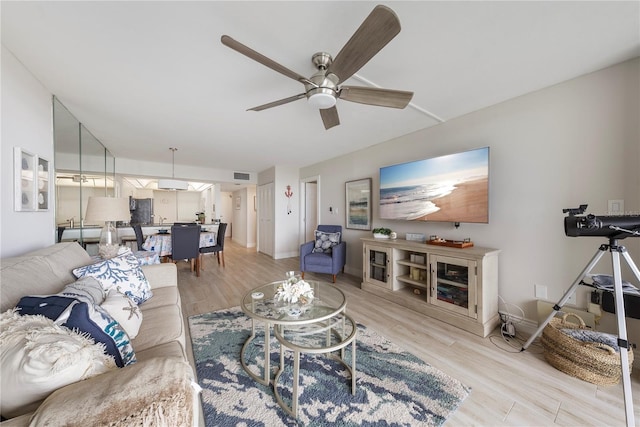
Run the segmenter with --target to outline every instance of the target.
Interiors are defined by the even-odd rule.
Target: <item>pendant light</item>
[[[188,190],[188,183],[183,181],[175,180],[175,152],[179,149],[173,147],[168,148],[172,151],[172,179],[162,179],[158,180],[158,189],[167,190]]]

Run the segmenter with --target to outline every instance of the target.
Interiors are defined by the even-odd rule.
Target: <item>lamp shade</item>
[[[85,218],[85,220],[95,222],[118,221],[128,221],[131,217],[129,209],[129,201],[125,198],[103,197],[89,197]]]
[[[158,189],[171,190],[188,190],[188,183],[186,182],[173,179],[159,179],[158,182]]]

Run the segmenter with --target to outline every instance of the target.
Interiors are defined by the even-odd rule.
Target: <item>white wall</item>
[[[299,226],[300,211],[299,192],[299,168],[283,166],[277,166],[275,169],[275,184],[274,188],[275,198],[275,212],[274,216],[275,234],[275,247],[274,258],[277,259],[298,256],[299,252],[298,230]],[[290,190],[293,194],[290,198],[286,197],[287,186],[291,186]]]
[[[301,169],[300,178],[321,176],[322,181],[319,223],[345,224],[344,186],[346,181],[369,177],[373,178],[373,227],[386,226],[398,232],[401,238],[407,232],[418,232],[453,239],[470,237],[476,245],[501,249],[499,293],[507,302],[522,307],[527,318],[537,321],[534,298],[534,283],[547,286],[549,299],[557,302],[606,239],[589,237],[569,238],[564,235],[562,209],[588,203],[590,212],[602,215],[607,212],[607,199],[624,199],[626,211],[640,212],[640,131],[638,126],[640,89],[640,59],[628,62],[526,95],[352,154]],[[451,223],[432,223],[380,220],[378,215],[379,167],[467,150],[490,145],[490,224],[463,224],[456,230]],[[348,243],[347,272],[362,276],[362,245],[359,239],[370,232],[344,229],[344,237]],[[636,263],[640,263],[640,239],[631,238],[623,241]],[[577,304],[585,306],[587,289],[580,289]],[[329,215],[328,206],[340,207],[340,215]],[[599,271],[610,271],[606,263]]]
[[[2,95],[1,106],[1,153],[0,162],[2,166],[0,174],[1,182],[0,257],[14,256],[32,250],[47,246],[55,242],[55,229],[54,220],[55,206],[53,196],[50,199],[50,207],[48,211],[40,212],[14,212],[14,147],[18,146],[49,160],[51,169],[55,170],[54,159],[52,121],[52,96],[32,74],[22,66],[12,53],[2,46],[1,51],[1,91]],[[53,187],[49,193],[53,195]]]
[[[236,243],[246,247],[256,247],[256,212],[254,208],[254,198],[256,195],[256,191],[255,187],[247,187],[233,192],[232,202],[233,208],[233,222],[234,226],[232,240]],[[236,204],[239,199],[239,208]]]

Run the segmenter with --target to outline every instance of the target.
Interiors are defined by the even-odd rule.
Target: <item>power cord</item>
[[[517,305],[508,303],[498,294],[501,303],[504,307],[504,312],[499,312],[500,322],[501,320],[500,331],[500,335],[491,335],[489,338],[494,345],[504,351],[511,353],[519,353],[521,350],[523,345],[526,341],[526,339],[518,335],[516,325],[520,323],[524,320],[524,312],[522,308]],[[509,308],[510,306],[516,309],[520,312],[520,317],[514,316]],[[542,350],[540,347],[539,351],[541,354]]]

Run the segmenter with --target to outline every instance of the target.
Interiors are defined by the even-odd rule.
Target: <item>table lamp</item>
[[[86,221],[97,222],[104,222],[104,226],[100,234],[99,247],[99,255],[105,258],[111,258],[117,255],[119,247],[115,225],[115,221],[126,221],[130,220],[129,202],[127,198],[99,197],[89,197],[85,218]]]

